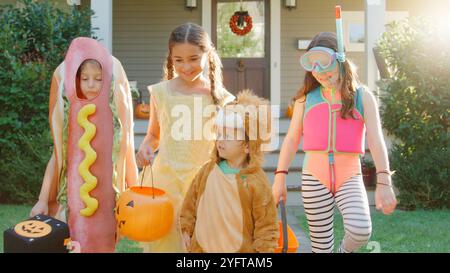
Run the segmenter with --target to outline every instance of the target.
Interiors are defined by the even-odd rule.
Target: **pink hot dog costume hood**
[[[116,242],[116,225],[113,211],[115,206],[116,194],[124,190],[129,182],[137,177],[137,170],[134,157],[133,122],[131,96],[126,75],[119,61],[110,55],[106,48],[93,39],[81,37],[73,40],[67,52],[64,62],[58,66],[53,76],[50,94],[49,117],[54,143],[54,152],[56,163],[49,199],[49,213],[58,218],[66,218],[69,225],[71,240],[80,243],[81,252],[114,252]],[[83,62],[89,59],[96,60],[102,67],[102,86],[97,96],[91,99],[80,99],[77,94],[77,72]]]

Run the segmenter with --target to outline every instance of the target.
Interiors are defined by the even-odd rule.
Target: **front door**
[[[212,38],[223,64],[224,85],[231,93],[235,94],[244,89],[252,89],[257,95],[270,99],[270,71],[269,66],[270,54],[269,13],[269,0],[250,0],[246,1],[232,0],[213,0],[212,5]],[[241,36],[233,33],[230,27],[230,19],[236,11],[247,11],[252,20],[252,27],[249,33]]]

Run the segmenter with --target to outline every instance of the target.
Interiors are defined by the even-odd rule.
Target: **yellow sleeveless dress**
[[[205,109],[215,109],[211,95],[185,95],[169,89],[168,80],[148,87],[156,102],[157,116],[160,128],[160,138],[158,151],[151,170],[148,165],[144,174],[144,184],[148,186],[152,183],[152,171],[153,173],[153,186],[165,190],[173,202],[174,208],[174,224],[169,234],[157,241],[141,244],[145,252],[170,252],[174,253],[186,252],[179,223],[179,215],[184,198],[197,172],[210,158],[210,154],[214,145],[214,136],[212,130],[207,130],[208,124],[213,121],[214,115],[209,115]],[[222,89],[220,104],[222,106],[235,99],[233,95]]]

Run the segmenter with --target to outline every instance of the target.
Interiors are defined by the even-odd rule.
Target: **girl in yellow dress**
[[[234,96],[227,92],[222,85],[222,79],[221,62],[218,56],[209,36],[201,26],[191,23],[186,23],[175,28],[170,35],[166,63],[164,68],[165,72],[164,81],[148,87],[150,94],[150,114],[148,130],[136,156],[138,166],[145,166],[153,163],[152,171],[146,171],[143,179],[145,185],[150,185],[153,173],[154,186],[166,191],[174,204],[174,224],[169,234],[157,241],[143,244],[144,252],[186,252],[183,242],[179,222],[179,213],[186,193],[198,170],[209,158],[214,145],[214,136],[212,128],[215,114],[216,106],[222,106],[234,100]],[[158,154],[153,161],[154,153],[158,148]]]

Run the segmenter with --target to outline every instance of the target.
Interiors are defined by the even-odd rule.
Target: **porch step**
[[[271,171],[276,169],[278,164],[279,156],[279,152],[273,152],[265,154],[264,159],[263,166],[264,170],[266,170]],[[291,168],[295,168],[295,166],[302,166],[305,155],[303,151],[298,151],[295,156],[294,159],[291,164]]]

